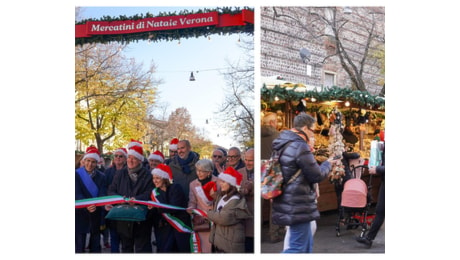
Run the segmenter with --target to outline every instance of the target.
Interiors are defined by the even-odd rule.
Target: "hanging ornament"
[[[298,114],[302,112],[305,112],[306,111],[306,107],[303,102],[306,102],[302,99],[300,99],[299,102],[299,104],[297,105],[295,113]]]
[[[343,126],[342,121],[342,115],[340,111],[335,107],[331,114],[331,125],[329,131],[329,147],[328,145],[329,156],[336,157],[341,157],[345,151],[345,145],[343,141],[342,130]],[[344,166],[340,160],[332,166],[332,170],[328,175],[330,182],[335,183],[342,184],[345,173]]]

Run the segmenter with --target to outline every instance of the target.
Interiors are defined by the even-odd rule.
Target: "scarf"
[[[193,153],[194,152],[189,152],[187,159],[181,159],[178,155],[177,158],[179,163],[182,169],[182,172],[185,174],[190,174],[191,172],[190,165],[189,165],[193,160],[195,157]]]
[[[239,196],[235,195],[231,196],[233,197],[227,198],[227,194],[223,196],[219,201],[216,208],[220,212],[225,205],[232,200],[237,199],[239,199]]]
[[[137,172],[142,168],[142,164],[139,164],[138,166],[132,169],[129,169],[128,167],[128,173],[129,177],[134,183],[137,182],[138,175]]]
[[[203,186],[210,181],[211,181],[212,177],[212,173],[211,175],[204,179],[203,180],[197,179],[201,184]]]
[[[232,167],[236,170],[240,169],[245,167],[245,163],[240,159],[238,162],[238,164],[234,167]]]

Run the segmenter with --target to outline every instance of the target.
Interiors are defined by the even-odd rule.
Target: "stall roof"
[[[284,80],[281,75],[275,75],[273,76],[261,77],[262,85],[262,86],[265,85],[267,89],[272,89],[277,85],[284,88],[290,88],[296,86],[298,86],[297,87],[296,91],[301,92],[303,92],[313,90],[317,87],[316,86],[308,85],[306,85],[302,83],[296,83]]]

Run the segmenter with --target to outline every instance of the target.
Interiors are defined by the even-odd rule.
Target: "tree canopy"
[[[156,90],[155,86],[160,82],[152,80],[155,69],[153,62],[148,70],[143,69],[143,64],[138,64],[132,59],[126,59],[123,55],[124,46],[117,44],[88,44],[75,47],[75,138],[87,145],[95,144],[102,155],[104,148],[113,149],[124,146],[131,138],[138,139],[142,136],[145,129],[148,107],[154,104]]]

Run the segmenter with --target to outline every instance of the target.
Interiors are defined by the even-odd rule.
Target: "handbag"
[[[146,206],[138,205],[120,204],[115,206],[108,212],[108,213],[105,218],[108,219],[112,220],[133,221],[142,221],[146,220],[147,211],[147,207]]]
[[[270,159],[261,161],[261,175],[262,173],[261,194],[262,198],[267,200],[275,198],[282,194],[282,187],[284,180],[281,169],[281,166],[279,162],[279,157],[280,159],[282,153],[287,147],[290,142],[285,144],[283,148],[280,152],[274,151]],[[290,179],[287,183],[288,184],[295,180],[301,172],[300,168]]]
[[[199,215],[195,215],[193,218],[193,230],[196,232],[205,232],[210,231],[210,224],[209,220]]]

